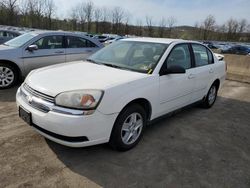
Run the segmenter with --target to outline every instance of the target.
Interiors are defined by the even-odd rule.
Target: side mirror
[[[160,75],[175,74],[182,74],[186,73],[186,71],[183,67],[176,65],[172,65],[174,66],[171,66],[167,68],[163,69],[160,71]]]
[[[31,52],[35,50],[38,50],[38,46],[36,45],[31,45],[29,46],[28,46],[26,50],[31,51]]]

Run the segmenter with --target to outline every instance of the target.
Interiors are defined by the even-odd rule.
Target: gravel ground
[[[0,187],[107,187],[169,187],[173,188],[186,187],[205,187],[250,188],[250,85],[231,81],[226,81],[213,108],[207,110],[196,107],[191,107],[184,109],[172,116],[161,119],[148,127],[143,138],[137,147],[127,152],[117,152],[110,149],[106,144],[92,147],[75,149],[62,146],[45,139],[18,118],[15,102],[15,93],[17,88],[0,91]]]

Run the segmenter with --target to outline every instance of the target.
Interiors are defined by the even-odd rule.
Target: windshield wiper
[[[98,64],[95,60],[91,59],[87,59],[85,60],[93,63]]]
[[[99,65],[103,65],[108,66],[114,68],[122,69],[129,70],[129,69],[124,67],[113,64],[107,63],[101,63],[94,61],[96,60],[90,59],[85,59],[88,61]]]
[[[118,65],[106,63],[100,63],[102,64],[106,66],[107,66],[115,68],[124,68],[119,66]]]

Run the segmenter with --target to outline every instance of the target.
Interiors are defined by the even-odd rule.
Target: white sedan
[[[144,130],[149,122],[163,115],[200,100],[205,108],[212,107],[216,99],[217,93],[225,78],[225,61],[219,61],[207,47],[199,43],[190,41],[169,39],[139,38],[121,40],[102,49],[93,55],[85,62],[81,61],[68,64],[56,65],[32,71],[18,90],[16,96],[19,116],[41,134],[47,138],[63,145],[74,147],[80,147],[109,142],[112,147],[118,150],[128,150],[135,146],[140,140]]]

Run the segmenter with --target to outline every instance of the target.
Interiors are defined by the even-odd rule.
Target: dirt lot
[[[0,187],[100,187],[169,187],[173,188],[184,187],[209,187],[213,188],[220,187],[231,187],[250,188],[250,85],[231,81],[227,81],[220,92],[219,97],[214,107],[208,110],[192,107],[185,109],[173,116],[165,118],[148,127],[142,140],[136,148],[130,151],[123,153],[112,151],[107,145],[103,145],[77,149],[68,148],[54,143],[45,139],[18,118],[15,103],[15,89],[0,91]]]

